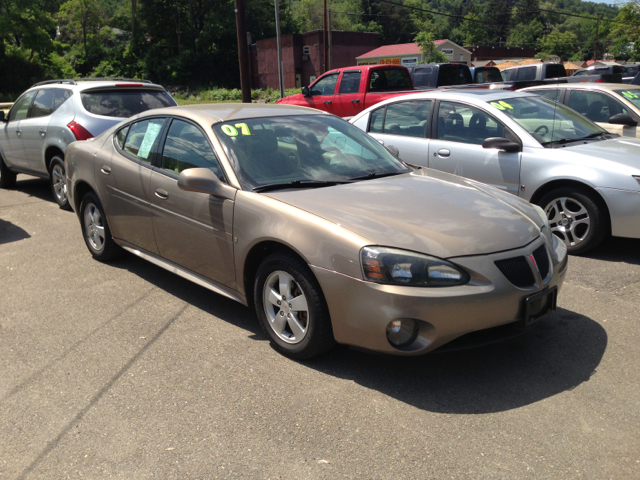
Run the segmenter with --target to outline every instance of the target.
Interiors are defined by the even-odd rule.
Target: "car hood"
[[[373,244],[402,248],[445,258],[458,256],[483,254],[518,248],[529,243],[540,235],[541,219],[531,205],[516,197],[501,192],[484,185],[453,175],[428,169],[421,169],[408,174],[324,188],[270,192],[265,195],[301,209],[330,221],[363,237]]]
[[[600,161],[604,160],[621,164],[630,167],[640,169],[640,139],[623,137],[613,139],[586,143],[584,144],[573,145],[569,144],[572,153],[576,153],[597,159]],[[561,152],[563,149],[556,149]]]
[[[296,94],[295,94],[285,97],[284,97],[276,101],[276,104],[287,104],[291,103],[298,104],[303,101],[305,101],[305,96],[300,93]]]

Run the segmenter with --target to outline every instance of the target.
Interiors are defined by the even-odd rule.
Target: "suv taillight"
[[[78,140],[87,140],[93,138],[93,135],[82,126],[76,122],[72,120],[67,126],[73,133],[77,141]]]

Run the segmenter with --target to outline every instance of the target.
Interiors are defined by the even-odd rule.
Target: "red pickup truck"
[[[365,109],[375,104],[395,96],[410,94],[415,92],[410,73],[406,67],[389,65],[363,65],[361,66],[340,68],[329,71],[324,74],[308,87],[302,87],[302,94],[297,94],[280,99],[275,103],[305,106],[320,109],[341,117],[353,117]]]

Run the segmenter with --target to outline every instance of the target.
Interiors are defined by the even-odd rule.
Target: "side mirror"
[[[4,122],[6,121],[5,116],[5,112],[2,110],[0,110],[0,122]]]
[[[520,145],[505,138],[501,137],[491,137],[484,140],[482,147],[488,149],[497,149],[502,150],[508,152],[517,152],[521,151]]]
[[[225,184],[220,181],[213,171],[207,168],[191,168],[181,172],[178,179],[178,187],[182,190],[209,194],[219,198],[228,199],[235,199],[236,189]]]
[[[394,157],[399,158],[399,149],[396,147],[392,145],[389,145],[385,147],[389,153],[391,153]]]
[[[617,114],[609,117],[609,123],[611,124],[629,126],[635,126],[639,123],[630,116],[626,114]]]
[[[304,97],[310,96],[310,94],[308,86],[304,86],[303,88],[302,86],[302,93]]]

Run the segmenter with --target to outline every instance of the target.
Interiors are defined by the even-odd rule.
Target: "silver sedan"
[[[89,141],[72,143],[66,153],[69,199],[80,220],[82,235],[91,254],[100,261],[110,260],[124,249],[220,294],[253,307],[266,334],[280,352],[300,359],[319,354],[337,342],[400,355],[423,354],[467,333],[499,326],[500,333],[521,331],[552,312],[566,272],[566,247],[552,235],[542,209],[498,190],[445,173],[406,166],[375,141],[345,121],[328,114],[301,107],[224,104],[160,109],[141,114]]]
[[[570,253],[583,253],[596,246],[610,233],[621,237],[640,238],[640,140],[620,137],[610,133],[565,106],[529,93],[493,91],[462,91],[454,91],[421,93],[388,100],[366,110],[349,121],[388,147],[395,147],[404,161],[478,180],[537,204],[545,210],[554,234],[564,241]]]

